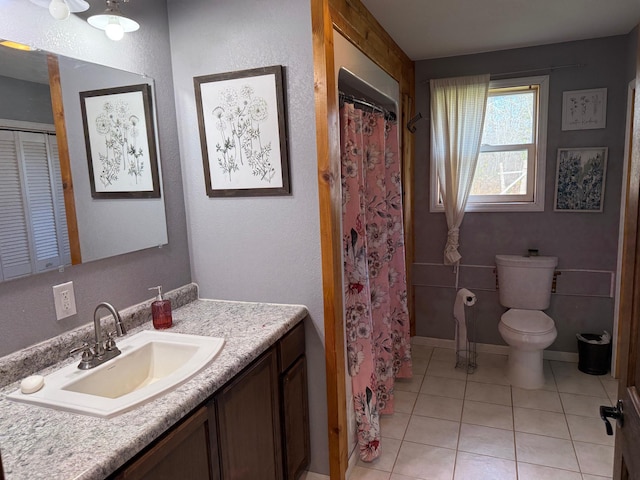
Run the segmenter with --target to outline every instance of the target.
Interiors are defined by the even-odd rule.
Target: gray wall
[[[616,264],[627,94],[631,42],[629,35],[416,62],[416,109],[429,118],[428,79],[485,73],[496,74],[571,64],[585,64],[580,68],[557,69],[550,73],[550,83],[547,145],[545,211],[529,213],[467,213],[462,223],[460,252],[462,256],[459,285],[477,292],[479,300],[476,308],[477,342],[504,344],[497,330],[498,321],[504,309],[499,305],[492,268],[495,254],[525,254],[529,248],[538,248],[541,254],[558,256],[560,270],[594,270],[598,272],[565,272],[558,278],[558,294],[554,295],[548,313],[556,322],[558,337],[550,350],[577,351],[575,332],[612,331],[614,300],[609,295]],[[415,256],[414,275],[417,335],[453,339],[454,327],[451,319],[455,293],[455,277],[452,268],[425,264],[442,264],[447,225],[443,213],[429,213],[429,120],[420,124],[416,134],[415,201]],[[609,148],[603,213],[557,213],[553,211],[557,148],[562,147],[585,147],[604,146]],[[607,124],[604,130],[561,131],[562,91],[607,87]]]
[[[4,76],[0,76],[0,119],[6,119],[39,123],[53,124],[53,118],[49,86],[38,83],[21,80]]]
[[[224,299],[305,304],[312,318],[306,323],[311,433],[311,471],[328,472],[328,459],[323,321],[314,104],[312,40],[310,2],[297,0],[169,0],[171,45],[181,153],[183,166],[193,278],[200,286],[200,296]],[[210,198],[206,197],[193,83],[194,76],[241,70],[271,65],[283,65],[292,192],[291,196],[242,198]]]
[[[7,0],[2,3],[2,11],[9,14],[0,16],[0,37],[29,44],[45,50],[138,73],[145,73],[156,80],[156,94],[159,124],[160,152],[162,163],[164,196],[167,213],[169,244],[161,249],[155,248],[69,268],[62,272],[51,272],[0,284],[0,355],[4,355],[91,321],[94,307],[102,300],[110,301],[120,309],[153,297],[146,287],[162,284],[168,290],[191,281],[184,204],[170,58],[169,33],[165,3],[152,0],[135,0],[122,9],[142,24],[140,32],[126,35],[122,42],[112,42],[105,37],[104,33],[88,25],[84,19],[75,15],[64,21],[55,21],[45,9],[23,0]],[[74,281],[78,315],[56,322],[51,286],[70,280]],[[103,11],[105,5],[97,3],[86,14]]]

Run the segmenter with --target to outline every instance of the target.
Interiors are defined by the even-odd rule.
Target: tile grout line
[[[452,480],[455,480],[455,475],[456,471],[459,448],[461,436],[462,418],[463,416],[466,399],[466,394],[468,382],[469,375],[467,371],[465,378],[465,385],[463,393],[463,398],[458,428],[458,436],[456,444],[453,467],[452,476]]]
[[[434,349],[432,349],[428,359],[424,374],[422,376],[422,380],[417,390],[416,395],[416,399],[409,415],[409,419],[406,427],[400,441],[400,446],[393,463],[389,477],[393,476],[398,459],[400,451],[405,441],[406,434],[413,415],[422,386],[426,378],[427,374],[428,367],[431,362],[433,355]]]
[[[515,468],[516,480],[519,480],[518,455],[517,453],[516,438],[515,412],[513,393],[513,389],[512,385],[509,385],[511,400],[511,406],[513,426],[513,432],[514,452]]]
[[[556,374],[551,363],[550,362],[550,367],[553,379],[556,386],[560,400],[561,405],[566,425],[568,430],[572,448],[575,456],[577,467],[578,465],[578,471],[581,477],[583,477],[582,467],[579,460],[572,433],[568,423],[567,414],[564,403],[560,394],[558,387],[558,383],[556,378]]]

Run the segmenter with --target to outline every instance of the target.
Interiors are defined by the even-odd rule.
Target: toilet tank
[[[533,256],[529,257],[512,255],[496,255],[495,259],[497,267],[500,302],[504,307],[529,310],[543,310],[549,307],[554,270],[557,265],[557,257],[543,256]]]

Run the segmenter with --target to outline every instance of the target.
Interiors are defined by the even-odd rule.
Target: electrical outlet
[[[66,313],[70,311],[71,309],[71,304],[69,290],[63,290],[60,292],[62,307],[62,311]]]
[[[76,308],[74,291],[73,286],[73,282],[69,282],[59,285],[53,286],[54,303],[55,305],[56,315],[57,321],[76,314]]]

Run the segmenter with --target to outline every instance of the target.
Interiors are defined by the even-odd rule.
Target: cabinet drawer
[[[282,338],[278,344],[279,373],[282,373],[288,369],[296,360],[299,357],[305,353],[305,342],[304,321],[302,321]]]

